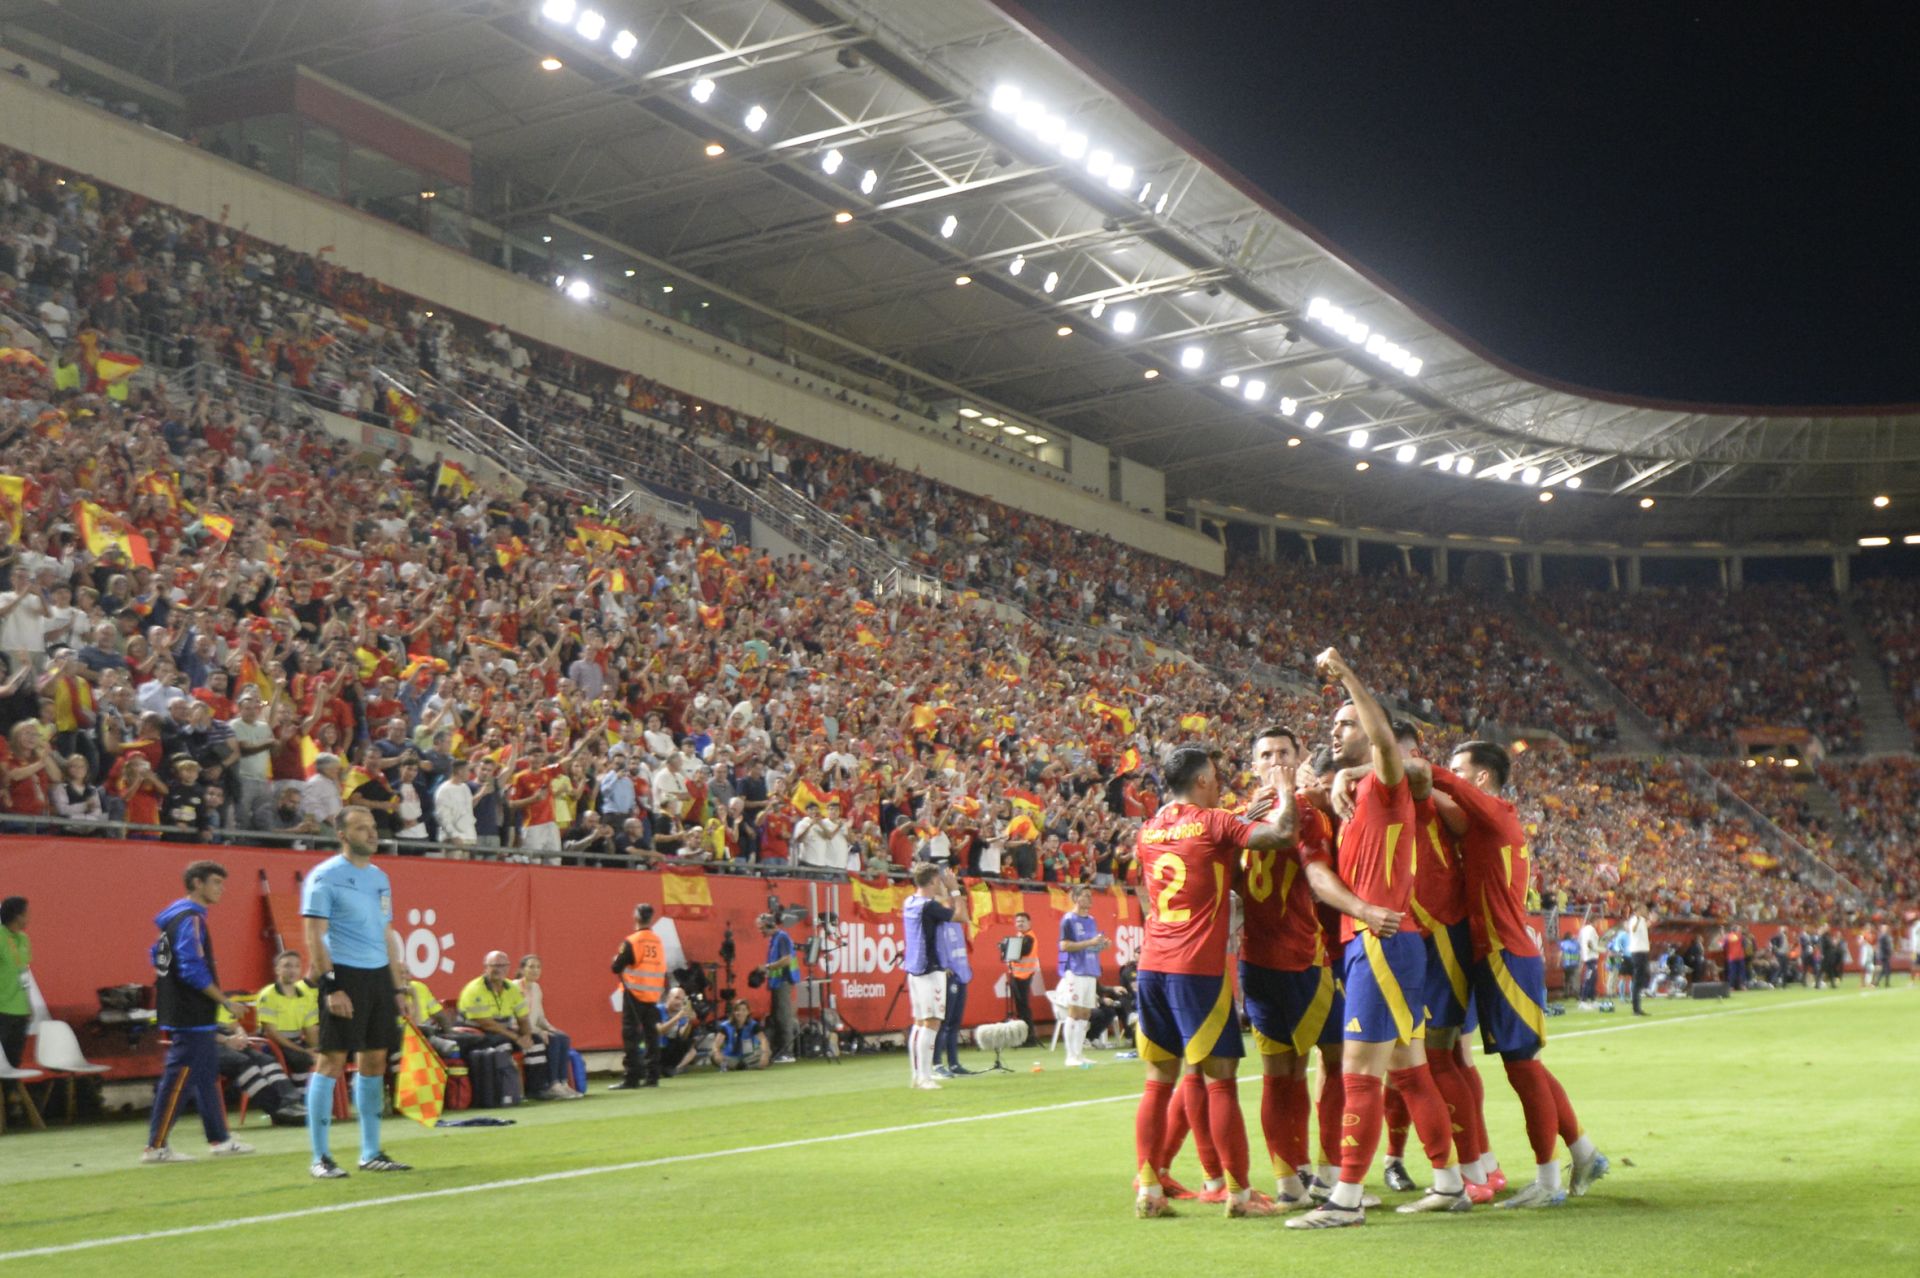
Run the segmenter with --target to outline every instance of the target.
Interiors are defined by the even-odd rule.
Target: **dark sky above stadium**
[[[1553,379],[1627,396],[1773,406],[1920,403],[1920,55],[1920,5],[1444,0],[1226,0],[1178,5],[1158,0],[1022,0],[1021,5],[1124,89],[1140,98],[1413,303],[1508,363]]]

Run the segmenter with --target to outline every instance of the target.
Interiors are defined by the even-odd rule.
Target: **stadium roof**
[[[7,22],[190,98],[275,67],[303,65],[472,144],[477,217],[521,235],[551,235],[555,254],[595,253],[594,271],[626,271],[719,300],[806,355],[852,367],[950,411],[967,405],[1070,432],[1165,472],[1170,508],[1187,496],[1266,513],[1431,531],[1630,543],[1649,539],[1753,542],[1920,532],[1897,521],[1904,499],[1920,501],[1920,408],[1894,407],[1839,416],[1772,408],[1626,402],[1539,381],[1398,300],[1264,194],[1153,114],[1151,87],[1117,85],[990,0],[537,0],[155,0],[132,22],[123,0],[14,2]],[[589,8],[606,19],[591,39],[580,28]],[[626,58],[613,45],[623,30],[636,37]]]

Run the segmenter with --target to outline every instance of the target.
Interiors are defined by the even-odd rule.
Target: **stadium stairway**
[[[1583,657],[1550,625],[1537,616],[1525,603],[1523,597],[1516,594],[1507,596],[1506,605],[1509,614],[1523,631],[1572,679],[1600,703],[1613,709],[1616,717],[1616,743],[1607,753],[1638,754],[1660,753],[1664,748],[1659,741],[1655,724],[1594,666]]]
[[[1882,667],[1875,656],[1876,646],[1861,617],[1853,595],[1842,597],[1840,609],[1851,650],[1851,673],[1863,726],[1863,749],[1868,756],[1912,753],[1915,740],[1901,714]]]

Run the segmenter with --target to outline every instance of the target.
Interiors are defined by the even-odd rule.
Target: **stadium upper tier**
[[[77,589],[65,632],[97,682],[97,725],[79,723],[73,684],[9,684],[17,768],[34,757],[35,719],[133,814],[142,800],[138,772],[188,746],[219,760],[218,729],[245,684],[271,696],[272,780],[303,783],[316,753],[334,749],[405,802],[425,800],[454,751],[520,761],[539,746],[572,752],[568,834],[583,838],[612,746],[654,757],[674,748],[646,738],[646,715],[659,712],[670,737],[705,738],[771,770],[772,843],[790,817],[781,801],[801,783],[843,795],[869,860],[887,856],[886,815],[947,828],[989,868],[1012,847],[1010,791],[1039,795],[1040,855],[1052,877],[1131,871],[1129,806],[1106,785],[1131,748],[1144,762],[1132,804],[1148,804],[1156,751],[1195,734],[1236,749],[1253,726],[1277,719],[1322,740],[1329,701],[1251,675],[1256,658],[1296,672],[1316,647],[1337,642],[1383,691],[1455,727],[1544,724],[1575,740],[1604,737],[1608,721],[1526,639],[1498,599],[1399,578],[1362,578],[1296,565],[1247,565],[1218,582],[819,445],[665,388],[444,314],[328,265],[13,154],[5,157],[4,267],[15,350],[39,345],[46,367],[18,358],[4,372],[20,534],[12,572]],[[532,438],[687,440],[723,463],[764,462],[763,484],[791,483],[880,536],[954,587],[941,600],[883,593],[859,573],[715,542],[713,531],[580,510],[580,499],[536,483],[519,496],[474,491],[418,455],[370,455],[302,423],[310,411],[344,411],[432,438],[470,411],[453,400],[376,395],[370,370],[399,350],[519,421]],[[1671,908],[1758,915],[1820,911],[1828,900],[1746,855],[1689,784],[1643,784],[1661,824],[1637,852],[1622,849],[1611,803],[1579,799],[1611,784],[1571,758],[1520,775],[1568,862],[1563,891],[1655,895]],[[663,801],[637,849],[738,851],[725,819]],[[157,333],[155,377],[116,399],[113,353]],[[29,770],[14,785],[15,812],[43,811],[63,789]],[[967,590],[1018,600],[1029,619],[1005,622]],[[721,771],[697,777],[715,798],[740,789],[721,755]],[[272,378],[264,414],[242,409],[245,388]],[[639,448],[616,460],[644,474],[651,454]],[[1191,666],[1147,637],[1215,664]],[[152,571],[122,557],[150,551]]]

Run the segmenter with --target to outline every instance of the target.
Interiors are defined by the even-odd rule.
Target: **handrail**
[[[1712,787],[1722,806],[1730,809],[1743,818],[1773,850],[1799,862],[1799,868],[1815,877],[1818,886],[1836,891],[1850,908],[1857,908],[1860,901],[1857,887],[1840,871],[1786,831],[1736,792],[1692,755],[1678,754],[1675,762],[1697,780],[1703,780]]]

